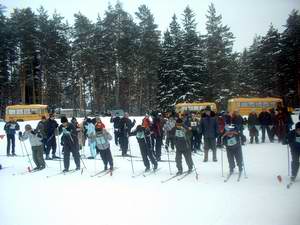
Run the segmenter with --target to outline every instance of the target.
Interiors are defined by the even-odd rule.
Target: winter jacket
[[[120,134],[126,136],[128,136],[131,130],[134,126],[135,124],[135,120],[132,122],[129,118],[123,117],[120,122]]]
[[[95,126],[93,123],[87,123],[86,127],[85,125],[86,133],[87,137],[90,139],[94,139],[96,135]]]
[[[137,140],[139,144],[140,148],[146,149],[146,147],[150,149],[151,149],[151,142],[150,133],[149,129],[145,129],[143,126],[142,129],[138,131],[139,130],[135,130],[129,134],[131,135],[129,136],[136,136]]]
[[[113,126],[115,130],[118,130],[120,128],[120,124],[121,118],[118,116],[114,118],[112,117],[111,116],[110,122],[113,123]]]
[[[272,118],[270,113],[268,112],[261,112],[258,117],[259,117],[259,121],[262,126],[267,126],[272,125]]]
[[[55,132],[58,126],[58,122],[57,124],[56,120],[53,120],[49,118],[46,122],[46,132],[48,140],[51,136],[55,135]]]
[[[223,135],[223,142],[227,149],[229,150],[239,148],[241,145],[240,136],[238,132],[236,131],[232,131],[228,132],[224,132],[226,133]],[[233,134],[231,137],[230,133]]]
[[[202,118],[200,122],[199,129],[200,135],[201,133],[204,137],[205,138],[216,138],[218,135],[218,125],[217,121],[215,117],[207,116],[203,118]]]
[[[43,139],[46,139],[47,138],[46,127],[46,121],[40,121],[37,126],[36,131],[37,129],[37,132],[41,134]]]
[[[288,141],[288,143],[293,151],[297,151],[300,152],[300,135],[297,134],[295,129],[289,132],[287,137]]]
[[[21,137],[20,135],[20,140],[23,141],[27,140],[28,139],[29,139],[31,146],[41,146],[42,144],[42,135],[39,133],[37,133],[33,131],[25,131]]]
[[[143,118],[142,122],[142,126],[145,128],[150,129],[151,123],[150,119],[146,117],[144,118]]]
[[[258,127],[260,123],[256,113],[250,113],[248,117],[248,128],[251,129],[255,127],[256,129],[257,125]]]
[[[4,129],[7,135],[15,135],[16,131],[20,129],[19,124],[16,122],[7,122],[4,127]]]
[[[59,130],[59,134],[62,134],[61,141],[64,148],[64,149],[68,149],[79,150],[79,145],[77,133],[75,126],[71,123],[68,123],[67,127],[65,127],[62,125],[60,125]]]
[[[162,129],[163,127],[162,122],[160,118],[155,118],[154,117],[153,122],[150,129],[153,134],[154,137],[162,137],[163,135],[163,129]]]
[[[235,126],[239,131],[243,130],[243,123],[244,123],[243,119],[241,115],[234,115],[236,116],[232,116],[232,120],[231,121],[234,126],[235,124]]]
[[[111,135],[107,130],[103,129],[102,131],[97,131],[96,134],[96,145],[98,150],[105,150],[109,148],[110,146],[110,145],[109,141],[112,140],[112,136]]]
[[[187,137],[187,130],[183,127],[174,127],[172,130],[172,131],[174,134],[174,141],[176,148],[176,149],[180,149],[182,151],[186,151],[190,150],[190,142],[188,138]]]

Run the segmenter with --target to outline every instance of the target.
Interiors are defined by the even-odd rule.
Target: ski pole
[[[290,176],[290,155],[289,146],[287,143],[287,153],[288,167],[288,176]]]
[[[170,175],[172,175],[171,167],[170,158],[169,150],[165,150],[167,151],[168,161],[169,167]]]
[[[223,155],[224,147],[223,149],[224,144],[223,146],[224,140],[224,135],[223,135],[219,138],[221,138],[221,169],[222,177],[224,177],[224,160]]]
[[[131,148],[129,140],[129,137],[127,136],[128,141],[128,145],[130,154],[131,161],[130,159],[132,170],[133,175],[134,173],[134,169],[132,155]]]
[[[24,154],[24,153],[22,145],[21,140],[19,139],[22,153],[22,157],[26,156]]]
[[[28,160],[31,166],[32,169],[33,167],[32,162],[28,153],[25,143],[21,141],[21,145],[22,147],[22,143],[23,143],[26,154],[28,158]]]
[[[60,145],[59,136],[57,136],[58,149],[59,155],[60,161],[59,159],[60,171],[62,171],[61,158],[61,150]]]
[[[241,155],[242,159],[242,163],[244,172],[244,178],[247,179],[248,178],[246,172],[245,164],[243,155],[242,146],[241,147],[241,153],[242,157]]]

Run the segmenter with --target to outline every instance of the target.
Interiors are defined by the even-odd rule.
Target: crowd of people
[[[216,113],[208,107],[201,112],[201,119],[195,113],[187,113],[180,117],[174,112],[165,117],[160,113],[154,112],[150,115],[146,114],[141,123],[137,125],[135,129],[136,121],[130,119],[128,112],[122,116],[117,114],[111,117],[110,122],[113,123],[114,144],[120,147],[122,157],[132,157],[127,153],[130,149],[129,136],[136,136],[145,168],[145,171],[150,171],[150,161],[155,171],[161,158],[163,146],[167,152],[176,151],[175,161],[178,175],[183,173],[182,156],[184,156],[189,172],[193,172],[194,164],[192,158],[192,152],[204,151],[204,157],[203,162],[209,162],[209,150],[212,150],[212,161],[217,163],[217,148],[226,148],[230,174],[234,169],[236,163],[240,174],[243,170],[243,160],[242,147],[247,141],[244,133],[248,127],[250,144],[264,143],[267,135],[270,142],[278,141],[283,144],[289,144],[292,157],[292,180],[297,176],[299,165],[300,141],[300,123],[296,123],[296,128],[292,131],[293,121],[289,112],[283,108],[265,110],[257,114],[254,109],[246,119],[241,116],[237,110],[232,113],[224,112]],[[60,158],[56,153],[58,136],[61,135],[60,143],[63,147],[64,172],[69,170],[70,152],[73,156],[78,171],[80,168],[80,151],[88,141],[90,153],[89,159],[95,159],[99,152],[104,164],[104,170],[113,170],[113,159],[110,148],[112,137],[99,117],[93,118],[86,117],[80,124],[74,116],[70,122],[66,117],[62,117],[60,126],[56,121],[54,114],[50,114],[48,118],[42,117],[35,130],[29,125],[25,125],[25,132],[19,132],[19,138],[22,142],[29,138],[32,147],[33,159],[36,165],[36,170],[45,169],[45,161]],[[20,130],[19,124],[11,118],[4,126],[7,139],[7,156],[15,156],[15,133]]]

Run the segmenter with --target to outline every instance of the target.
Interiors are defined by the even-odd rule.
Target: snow
[[[248,179],[242,178],[240,182],[236,181],[236,173],[226,184],[221,174],[221,151],[218,149],[218,162],[211,162],[211,155],[208,163],[202,163],[203,156],[192,155],[199,174],[199,179],[195,180],[195,174],[191,175],[180,181],[175,179],[162,185],[161,181],[170,177],[168,163],[164,162],[159,163],[160,170],[156,173],[146,177],[140,176],[132,179],[130,159],[119,157],[114,157],[114,165],[120,169],[115,170],[113,176],[95,177],[89,177],[96,172],[103,169],[102,160],[84,160],[88,170],[83,170],[83,174],[77,173],[46,178],[47,175],[51,175],[59,172],[59,161],[46,161],[48,166],[45,170],[30,174],[13,176],[12,174],[25,171],[29,164],[26,157],[6,157],[6,138],[0,140],[0,162],[5,168],[0,171],[0,197],[1,201],[0,212],[0,225],[70,225],[85,224],[92,225],[96,224],[107,225],[170,225],[286,225],[298,225],[300,220],[300,187],[299,181],[290,189],[285,188],[288,181],[287,152],[287,146],[276,143],[270,143],[247,145],[243,147],[247,175]],[[135,137],[130,137],[130,145],[133,155],[140,156],[139,149]],[[134,158],[134,169],[136,173],[145,170],[142,162]],[[119,149],[112,140],[111,147],[113,155],[120,155]],[[223,152],[224,162],[224,175],[229,171],[225,152]],[[107,117],[101,119],[111,132],[112,126]],[[18,139],[16,145],[16,153],[22,156],[22,151]],[[4,123],[0,121],[0,134],[4,134],[3,128]],[[175,162],[171,162],[172,173],[176,172]],[[20,125],[22,132],[27,122],[23,121]],[[283,179],[282,184],[276,179],[279,174]],[[142,117],[135,117],[137,123],[141,123]],[[168,159],[164,149],[162,159]],[[76,168],[71,158],[70,168]],[[173,161],[176,154],[170,153],[170,157]],[[86,146],[85,155],[89,157],[89,151]],[[32,120],[31,125],[35,126],[38,122]],[[29,142],[25,141],[28,150],[30,150]],[[183,161],[184,169],[187,169],[184,160]]]

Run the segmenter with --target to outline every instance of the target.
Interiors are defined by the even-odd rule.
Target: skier
[[[150,167],[149,158],[153,166],[153,169],[156,170],[158,165],[158,164],[153,155],[153,151],[151,149],[151,142],[150,131],[141,125],[138,125],[136,129],[132,132],[131,131],[130,135],[135,135],[139,144],[140,150],[142,156],[143,162],[146,168],[145,167],[145,172],[148,172],[150,169]]]
[[[188,173],[191,173],[193,168],[193,161],[191,155],[191,145],[190,141],[187,136],[187,131],[183,126],[183,122],[180,118],[176,120],[176,124],[172,131],[173,132],[175,137],[176,155],[175,160],[178,171],[175,175],[180,175],[183,173],[182,160],[182,155],[184,156],[186,163],[188,167]]]
[[[96,142],[95,137],[96,135],[95,126],[90,118],[88,118],[87,121],[87,125],[85,126],[86,132],[87,138],[88,136],[88,141],[90,149],[90,152],[91,156],[87,158],[89,159],[93,159],[95,158],[97,153],[96,150]]]
[[[163,135],[163,123],[160,113],[156,113],[156,112],[152,114],[152,123],[150,129],[151,133],[151,137],[152,149],[155,153],[156,160],[159,161],[161,160],[161,150]]]
[[[117,147],[119,143],[120,129],[120,122],[121,118],[119,117],[119,113],[116,113],[114,118],[113,115],[110,120],[111,123],[113,123],[114,131],[114,138],[115,144]]]
[[[170,115],[170,116],[166,122],[163,128],[164,131],[166,135],[166,138],[165,147],[168,152],[169,145],[171,145],[171,148],[173,152],[174,150],[174,135],[171,131],[175,126],[176,122],[174,113],[173,115]]]
[[[240,112],[236,110],[236,111],[233,112],[231,122],[234,127],[235,125],[235,127],[238,131],[240,135],[241,139],[241,144],[244,145],[246,141],[246,138],[244,134],[243,135],[244,126],[243,128],[244,123],[244,119],[243,118],[240,114]]]
[[[266,142],[265,141],[265,133],[267,130],[267,134],[269,138],[270,142],[273,142],[272,135],[270,127],[272,124],[272,118],[270,113],[265,109],[263,109],[263,111],[259,114],[258,118],[261,126],[262,138],[262,143]]]
[[[195,113],[192,113],[191,116],[188,115],[185,120],[184,122],[184,126],[187,130],[188,134],[188,136],[190,139],[191,145],[191,149],[193,152],[197,152],[197,150],[200,150],[200,146],[199,133],[198,128],[199,130],[199,122],[198,118],[197,118]]]
[[[207,162],[208,160],[208,152],[210,148],[213,152],[213,161],[216,162],[217,162],[216,150],[216,139],[218,135],[218,125],[215,117],[214,116],[214,112],[211,111],[210,107],[207,107],[205,110],[205,116],[201,119],[199,127],[200,135],[203,135],[204,137],[204,153],[205,153],[203,162]]]
[[[55,119],[55,117],[53,113],[50,113],[49,116],[48,120],[46,122],[46,132],[47,136],[46,145],[47,146],[46,151],[46,160],[51,160],[51,158],[49,156],[51,148],[52,148],[52,159],[55,159],[60,158],[56,156],[56,150],[57,146],[56,141],[57,132],[58,124]]]
[[[25,132],[22,134],[21,130],[19,133],[19,140],[22,141],[29,139],[31,146],[32,150],[32,154],[33,160],[36,165],[36,167],[32,169],[35,170],[41,170],[45,168],[45,162],[43,156],[44,149],[43,144],[43,137],[41,133],[37,130],[34,131],[31,126],[32,125],[27,124],[26,126],[25,124]]]
[[[41,118],[41,122],[40,120],[36,128],[36,131],[42,136],[43,150],[46,154],[46,149],[47,145],[46,144],[47,140],[46,127],[46,122],[47,120],[45,116],[42,116]]]
[[[79,146],[77,134],[76,129],[73,124],[68,122],[67,118],[64,116],[62,117],[61,118],[61,123],[62,123],[59,127],[59,134],[62,134],[61,141],[63,146],[64,162],[64,168],[63,172],[69,172],[70,156],[71,151],[76,165],[76,170],[80,170],[80,163]]]
[[[113,160],[110,148],[110,144],[109,141],[112,140],[112,137],[110,133],[104,128],[98,124],[98,127],[96,124],[96,145],[97,151],[99,151],[104,164],[104,170],[108,170],[107,166],[109,163],[110,168],[109,168],[112,172],[113,168]]]
[[[250,141],[251,145],[253,143],[253,139],[255,139],[255,143],[259,144],[258,134],[259,136],[259,127],[260,127],[258,118],[256,113],[255,110],[252,110],[248,117],[248,128],[250,137]]]
[[[131,130],[134,126],[136,122],[134,118],[133,123],[129,118],[129,114],[126,112],[120,122],[120,145],[122,152],[122,156],[130,156],[127,154],[128,148],[128,138]]]
[[[229,165],[230,175],[233,173],[235,166],[235,160],[239,169],[239,173],[242,173],[243,167],[243,157],[242,153],[241,140],[240,135],[237,128],[229,126],[226,126],[224,136],[223,134],[222,140],[223,138],[223,143],[226,147],[227,156]]]
[[[19,124],[13,119],[15,118],[9,117],[9,122],[6,123],[4,127],[5,133],[6,131],[7,141],[7,156],[16,156],[15,151],[15,133],[20,129]],[[10,154],[10,147],[12,144],[12,154]]]
[[[294,182],[297,176],[299,168],[300,147],[300,122],[297,122],[294,130],[293,130],[289,132],[287,137],[289,146],[290,146],[290,150],[292,158],[291,166],[292,172],[291,181]]]

